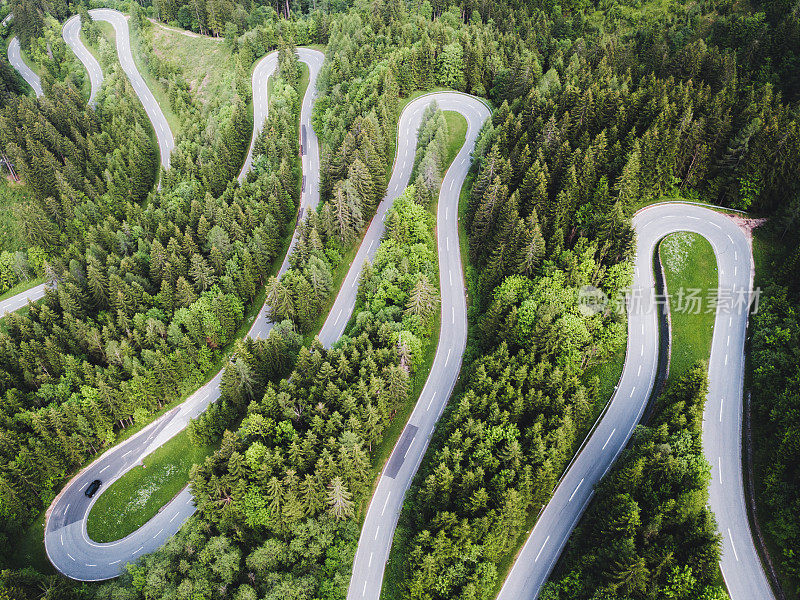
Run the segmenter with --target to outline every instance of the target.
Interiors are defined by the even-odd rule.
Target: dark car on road
[[[100,487],[102,482],[99,480],[94,480],[87,488],[85,491],[85,495],[90,498],[94,496],[97,491]]]

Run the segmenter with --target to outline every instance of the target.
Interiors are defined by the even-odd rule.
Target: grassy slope
[[[709,297],[713,296],[718,286],[718,272],[716,260],[710,243],[699,234],[680,232],[665,237],[659,246],[659,255],[664,271],[667,292],[670,296],[670,314],[672,341],[669,371],[666,386],[676,381],[686,370],[699,361],[709,361],[714,328],[715,313],[705,311],[709,305]],[[680,309],[679,291],[699,288],[702,303],[698,314]],[[715,584],[727,589],[719,568]]]
[[[711,246],[703,237],[696,234],[682,232],[669,235],[662,241],[659,251],[665,274],[667,291],[670,295],[670,309],[672,328],[672,347],[670,365],[669,382],[675,381],[685,370],[698,361],[707,361],[709,357],[714,327],[714,312],[706,312],[708,293],[714,293],[718,285],[717,265]],[[693,288],[701,290],[702,305],[699,314],[693,314],[679,309],[678,293],[681,288],[688,290]]]
[[[157,56],[179,64],[183,69],[184,76],[193,94],[204,107],[216,104],[220,106],[229,102],[235,94],[235,64],[230,47],[219,38],[191,37],[174,30],[153,25],[151,29],[153,50]]]
[[[175,475],[187,474],[192,465],[202,461],[213,448],[193,446],[186,435],[180,435],[173,438],[143,460],[143,466],[135,467],[103,493],[92,508],[87,524],[89,537],[96,542],[111,542],[129,535],[144,524],[186,486],[186,478]]]
[[[27,246],[21,227],[14,210],[15,206],[30,199],[30,195],[24,183],[17,183],[5,177],[0,182],[0,251],[5,250],[9,251],[24,250]],[[16,285],[13,291],[7,292],[0,297],[2,299],[27,288],[22,287],[18,290]]]

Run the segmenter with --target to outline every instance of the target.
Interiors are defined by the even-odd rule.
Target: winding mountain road
[[[109,450],[73,478],[51,504],[46,517],[45,546],[49,559],[60,572],[73,579],[84,581],[97,581],[116,577],[123,571],[126,564],[162,546],[196,510],[190,490],[185,488],[153,518],[129,536],[111,543],[96,543],[88,537],[86,522],[93,504],[112,483],[138,464],[145,457],[181,431],[219,397],[222,371],[181,404],[156,420],[134,436]],[[301,126],[306,126],[310,139],[316,140],[310,122],[312,99],[316,94],[316,77],[324,58],[320,52],[299,48],[300,59],[309,63],[311,77],[301,111]],[[269,54],[256,67],[253,83],[254,96],[266,95],[268,78],[273,71],[261,65],[272,60]],[[267,316],[269,307],[265,304],[254,320],[248,333],[249,337],[266,337],[273,326]],[[303,158],[304,173],[311,179],[318,179],[319,149],[315,142],[309,146]],[[318,181],[312,186],[307,185],[301,199],[301,208],[315,208],[319,200]],[[101,479],[104,485],[91,500],[83,492],[94,479]],[[288,251],[278,273],[283,274],[289,267]],[[254,138],[263,126],[262,119],[254,121]],[[304,170],[310,165],[315,165],[315,171]],[[249,162],[243,170],[245,175],[250,166]],[[101,18],[92,11],[92,18]],[[266,106],[262,115],[266,119]]]
[[[458,112],[468,120],[465,142],[443,178],[437,209],[437,242],[441,298],[441,323],[439,342],[430,372],[416,405],[382,473],[370,503],[357,547],[347,599],[379,598],[385,565],[405,495],[424,455],[434,428],[456,383],[467,338],[467,310],[458,233],[458,205],[460,193],[471,164],[471,155],[483,124],[491,114],[485,103],[474,97],[454,92],[441,92],[421,96],[407,105],[400,116],[395,164],[385,197],[379,206],[319,336],[326,348],[341,336],[355,306],[358,279],[365,260],[374,258],[385,228],[385,217],[393,202],[408,186],[416,154],[417,134],[425,108],[435,101],[442,110]]]
[[[96,21],[104,21],[110,23],[115,30],[116,46],[119,60],[122,68],[129,80],[142,104],[147,115],[153,126],[159,147],[161,167],[168,169],[170,165],[170,155],[175,146],[173,134],[159,104],[145,82],[134,61],[130,46],[130,35],[126,15],[116,10],[103,8],[90,10],[89,15]]]
[[[498,600],[530,600],[537,597],[574,528],[592,497],[595,485],[604,476],[628,442],[645,409],[656,375],[659,345],[657,310],[652,306],[655,290],[652,262],[657,243],[668,234],[685,230],[699,234],[710,242],[717,260],[721,304],[716,314],[709,366],[709,388],[704,415],[703,451],[711,467],[710,506],[716,517],[723,542],[720,567],[732,600],[768,600],[774,597],[754,546],[745,506],[741,454],[742,400],[745,343],[749,298],[753,277],[752,252],[746,235],[729,217],[710,209],[682,203],[668,203],[648,207],[638,212],[632,221],[638,235],[632,296],[636,300],[628,304],[628,336],[626,362],[619,385],[604,415],[584,447],[560,482],[517,558],[498,596]],[[745,307],[735,305],[742,292],[745,298]]]
[[[168,123],[158,103],[135,65],[130,47],[130,38],[127,17],[119,11],[104,8],[89,10],[92,20],[109,22],[115,30],[117,52],[122,68],[129,80],[142,104],[155,132],[160,153],[161,164],[165,169],[169,169],[171,152],[174,148],[174,138]],[[89,73],[91,88],[89,104],[93,104],[103,79],[102,71],[97,61],[80,40],[80,16],[74,15],[63,24],[62,37],[81,61]],[[40,78],[22,60],[18,37],[13,37],[9,45],[8,50],[9,61],[34,90],[37,96],[43,95]],[[2,23],[7,25],[12,15],[8,15]]]
[[[80,40],[80,15],[74,15],[64,23],[62,30],[62,36],[65,42],[73,51],[83,64],[89,74],[91,90],[88,104],[94,106],[97,93],[103,80],[102,71],[98,62]],[[10,42],[8,50],[9,61],[33,89],[37,97],[43,95],[40,78],[22,60],[19,39],[15,36]],[[3,20],[2,25],[7,25],[14,15],[10,14]]]
[[[43,94],[40,77],[22,60],[20,43],[18,38],[15,35],[11,40],[8,47],[8,58],[11,65],[15,68],[34,91],[35,95],[40,98]],[[4,22],[7,23],[11,15],[9,15]]]
[[[80,33],[81,23],[79,15],[74,15],[64,22],[62,29],[62,36],[65,42],[72,50],[85,67],[90,79],[90,94],[88,104],[92,106],[96,105],[96,98],[103,81],[103,76],[101,68],[94,56],[85,46],[80,39]]]
[[[300,128],[305,127],[309,141],[302,157],[302,172],[307,181],[301,195],[298,213],[302,215],[316,208],[319,203],[319,169],[320,157],[318,140],[311,124],[311,117],[313,102],[317,95],[316,80],[324,60],[324,54],[316,50],[305,48],[297,48],[297,53],[300,60],[308,65],[310,72],[309,83],[302,102],[300,117]],[[254,129],[245,163],[238,177],[240,183],[244,182],[247,174],[252,168],[253,149],[258,135],[262,130],[268,115],[268,102],[267,98],[268,80],[277,67],[277,52],[272,52],[263,57],[255,66],[252,78],[254,113]],[[266,338],[273,325],[268,316],[270,307],[265,303],[257,316],[249,334],[252,337]],[[298,232],[296,228],[278,273],[279,278],[288,270],[290,256],[298,238]]]
[[[458,200],[478,133],[491,112],[480,100],[460,93],[444,92],[421,96],[407,105],[400,118],[397,151],[391,180],[319,336],[327,348],[341,337],[354,309],[362,262],[374,258],[384,232],[384,219],[392,204],[408,184],[416,151],[416,134],[425,107],[435,100],[442,109],[457,111],[468,120],[466,142],[443,179],[437,214],[437,232],[442,310],[440,339],[431,372],[418,402],[380,478],[368,510],[355,557],[348,599],[379,598],[384,569],[404,497],[458,377],[467,334],[466,305],[458,239]],[[45,542],[48,556],[59,571],[76,580],[93,581],[117,577],[126,564],[164,544],[196,509],[187,487],[137,532],[110,544],[97,544],[88,538],[85,523],[92,505],[108,486],[182,429],[220,395],[221,372],[181,404],[123,443],[105,453],[73,479],[51,505],[47,516]],[[594,485],[602,478],[627,443],[642,414],[655,379],[658,356],[657,312],[629,308],[628,355],[620,384],[601,422],[558,486],[522,550],[498,597],[502,600],[535,598],[592,496]],[[704,451],[713,469],[709,500],[723,536],[722,572],[733,600],[769,599],[773,597],[754,547],[745,510],[741,461],[742,384],[747,311],[717,313],[709,370],[710,382],[703,436]],[[652,257],[658,240],[675,231],[692,231],[707,237],[718,257],[720,288],[749,290],[752,282],[752,260],[748,239],[732,221],[718,212],[683,204],[656,205],[640,211],[634,219],[638,240],[634,288],[646,296],[653,292]],[[114,27],[120,62],[152,122],[158,141],[162,165],[167,169],[174,141],[165,117],[132,60],[126,16],[112,9],[90,10],[93,19],[107,21]],[[319,201],[319,146],[311,124],[311,110],[316,93],[315,81],[324,57],[320,52],[299,48],[299,58],[310,66],[311,80],[303,100],[300,122],[306,136],[302,161],[306,180],[299,209],[314,209]],[[239,180],[243,183],[253,164],[253,146],[267,116],[267,81],[277,66],[277,53],[270,53],[257,64],[253,74],[254,133]],[[75,17],[64,24],[64,37],[88,69],[92,86],[91,103],[102,80],[102,73],[69,40],[79,43],[80,21]],[[23,63],[14,39],[9,46],[9,60],[37,90],[38,77]],[[254,321],[248,335],[263,338],[272,328],[264,305]],[[0,311],[11,310],[14,302],[44,293],[44,284],[0,303]],[[90,500],[82,492],[97,477],[105,481],[100,493]],[[278,273],[287,271],[293,241]]]

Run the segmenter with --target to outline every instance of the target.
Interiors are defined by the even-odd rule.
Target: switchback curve
[[[641,299],[645,305],[628,302],[628,335],[626,361],[619,385],[603,417],[557,487],[516,560],[498,596],[498,600],[530,600],[537,597],[576,524],[591,499],[595,486],[613,464],[625,446],[644,411],[655,381],[658,358],[659,336],[656,311],[652,303],[655,292],[652,259],[658,242],[671,233],[687,231],[702,235],[711,243],[718,265],[718,288],[726,293],[744,291],[748,306],[753,277],[752,253],[747,236],[730,218],[714,210],[684,203],[664,203],[642,209],[634,216],[633,224],[638,235],[632,297]],[[709,387],[704,414],[703,449],[711,468],[709,504],[715,515],[723,541],[720,567],[732,600],[770,600],[774,597],[754,545],[745,506],[741,454],[742,398],[745,341],[748,313],[747,307],[729,310],[717,310],[709,366]]]
[[[483,125],[491,113],[487,105],[475,97],[455,92],[440,92],[421,96],[407,105],[399,120],[397,150],[394,167],[386,196],[379,206],[320,334],[323,345],[329,346],[340,337],[355,305],[358,280],[364,261],[374,257],[383,235],[385,217],[392,203],[408,185],[416,154],[417,134],[425,108],[435,101],[442,110],[459,112],[467,121],[466,140],[442,180],[437,210],[437,247],[441,296],[441,321],[438,347],[430,372],[416,405],[380,477],[361,529],[347,599],[379,599],[384,569],[405,495],[424,455],[436,423],[441,415],[457,380],[467,339],[467,308],[458,232],[458,206],[461,189],[471,165],[471,155]]]
[[[103,8],[90,10],[89,15],[96,21],[104,21],[110,23],[115,31],[117,53],[121,66],[142,104],[155,132],[159,148],[161,165],[164,169],[168,169],[170,165],[170,156],[175,146],[174,138],[168,123],[159,105],[135,64],[130,46],[130,35],[126,15],[116,10]]]
[[[149,425],[129,439],[110,449],[74,477],[51,504],[47,512],[45,530],[45,547],[51,563],[63,574],[73,579],[84,581],[100,581],[118,576],[128,563],[162,546],[196,510],[191,493],[187,487],[143,526],[123,539],[99,545],[88,537],[86,521],[94,503],[110,485],[139,463],[145,457],[181,431],[219,397],[222,376],[221,372],[181,404]],[[316,94],[316,75],[324,57],[318,51],[299,49],[301,60],[313,61],[312,74],[304,101],[305,110],[301,110],[301,122],[316,142],[310,122],[311,100]],[[269,307],[265,304],[256,317],[248,333],[251,338],[266,337],[274,325],[268,318]],[[271,55],[266,55],[255,68],[253,82],[255,96],[266,95],[268,78],[272,71],[258,66],[271,60]],[[316,207],[319,197],[311,192],[320,188],[317,181],[313,186],[308,186],[301,199],[301,206]],[[317,171],[309,172],[309,179],[318,178],[319,150],[315,143],[303,160],[304,174],[309,161],[316,160]],[[84,490],[93,479],[101,479],[104,483],[100,492],[90,499],[84,495]],[[108,10],[124,20],[116,25],[118,49],[120,42],[120,30],[128,32],[123,14]],[[262,120],[254,120],[253,140],[264,125]],[[288,251],[278,274],[284,273],[289,267]],[[93,19],[107,18],[92,11]]]
[[[71,48],[73,52],[83,64],[90,78],[90,93],[88,104],[92,106],[96,105],[96,98],[103,81],[103,74],[100,65],[91,52],[85,47],[80,38],[81,19],[79,15],[74,15],[66,20],[62,28],[62,37],[67,45]]]

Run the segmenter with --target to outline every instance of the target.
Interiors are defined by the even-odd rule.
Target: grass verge
[[[450,165],[460,150],[465,141],[468,124],[465,117],[459,113],[454,111],[443,111],[448,130],[446,164]]]
[[[717,293],[718,279],[716,259],[710,243],[700,235],[687,232],[678,232],[665,237],[659,247],[659,256],[664,269],[667,293],[670,299],[670,308],[672,340],[668,385],[677,379],[690,367],[699,361],[708,361],[714,329],[715,311],[706,312],[711,305],[710,298]],[[697,290],[700,302],[696,312],[692,302],[686,299]]]
[[[192,464],[200,462],[213,451],[214,447],[199,447],[191,444],[186,429],[145,458],[141,466],[136,466],[115,482],[101,495],[91,509],[87,521],[87,528],[90,539],[100,543],[111,542],[131,534],[144,524],[185,487]]]

